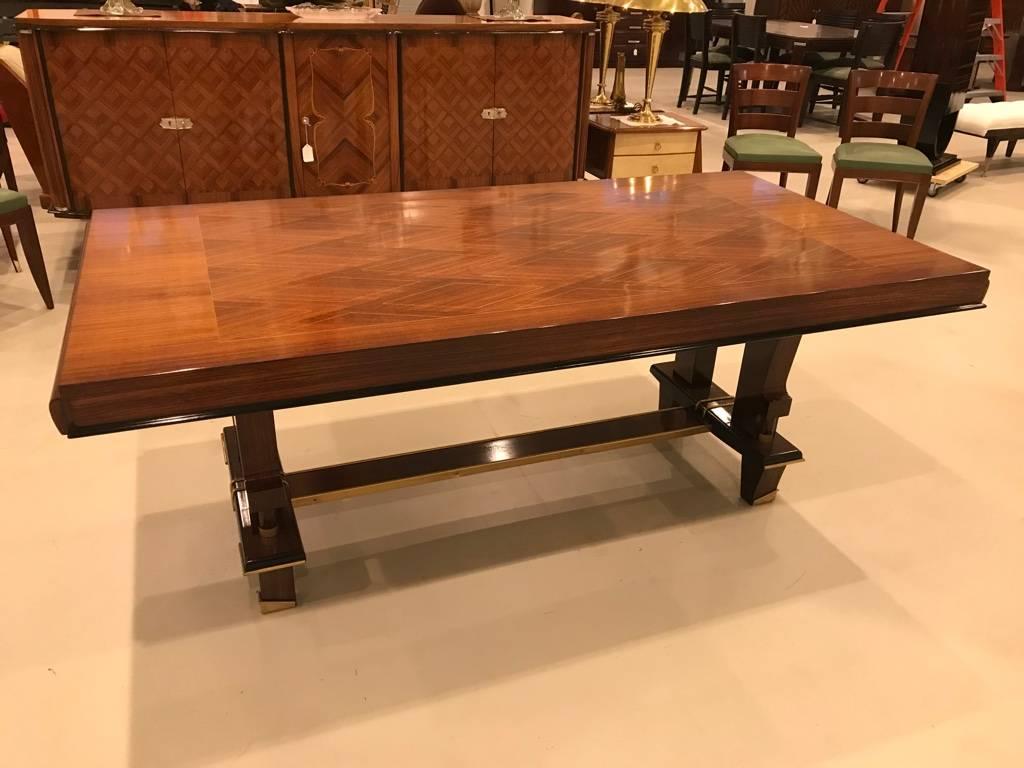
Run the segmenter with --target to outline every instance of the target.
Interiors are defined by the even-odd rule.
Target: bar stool
[[[3,230],[8,252],[18,272],[17,258],[13,240],[9,233],[12,225],[17,227],[27,264],[47,309],[53,309],[54,305],[31,208],[27,197],[22,193],[12,190],[0,189],[0,226]]]

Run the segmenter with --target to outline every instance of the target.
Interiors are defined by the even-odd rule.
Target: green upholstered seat
[[[13,212],[29,205],[28,199],[26,195],[19,192],[6,189],[0,189],[0,214],[5,214]]]
[[[802,141],[780,134],[760,133],[736,134],[725,141],[725,151],[731,156],[740,161],[764,163],[806,163],[812,165],[821,163],[821,155]]]
[[[708,56],[708,60],[707,67],[714,68],[725,68],[731,66],[732,60],[729,54],[714,50],[710,50]],[[691,63],[699,67],[704,66],[704,57],[702,51],[691,55]]]
[[[865,69],[880,70],[886,69],[886,65],[881,57],[865,57],[862,63]]]
[[[852,68],[849,66],[833,66],[820,69],[814,71],[814,78],[821,81],[831,81],[845,83],[848,79]]]
[[[809,51],[804,54],[803,64],[810,66],[816,69],[826,68],[835,66],[847,55],[839,52],[827,51]]]
[[[835,166],[848,170],[857,170],[890,171],[915,174],[931,174],[933,169],[931,161],[921,152],[915,148],[894,144],[888,144],[873,142],[842,143],[835,151]]]

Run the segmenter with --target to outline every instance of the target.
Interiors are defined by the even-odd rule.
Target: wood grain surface
[[[193,203],[288,197],[292,194],[285,137],[285,119],[281,80],[279,43],[275,36],[258,33],[237,33],[224,35],[188,34],[164,36],[176,115],[193,117],[193,128],[178,133],[188,201]]]
[[[314,151],[314,162],[300,162],[304,195],[321,195],[392,191],[391,167],[392,159],[392,123],[398,120],[391,107],[391,88],[398,88],[388,77],[389,46],[385,35],[325,34],[311,33],[295,37],[293,45],[296,82],[297,123],[291,127],[293,139],[300,147],[308,140]],[[304,117],[312,122],[308,132],[301,121]]]
[[[978,306],[987,291],[988,271],[749,176],[735,173],[688,176],[102,211],[91,222],[50,411],[61,430],[76,434],[344,398],[655,353],[693,346],[823,330]]]
[[[155,32],[100,32],[52,31],[42,38],[52,97],[71,190],[70,206],[75,210],[140,205],[163,205],[187,202],[178,132],[160,128],[160,120],[175,114],[163,33]]]
[[[260,30],[385,32],[403,30],[429,32],[481,32],[487,34],[498,32],[544,32],[565,31],[578,32],[595,30],[595,23],[562,16],[548,16],[544,21],[528,22],[499,21],[488,22],[472,16],[418,15],[408,14],[379,16],[368,20],[346,19],[326,19],[318,17],[296,17],[288,13],[223,13],[188,11],[160,11],[157,17],[124,17],[76,16],[74,9],[29,9],[21,12],[16,18],[17,27],[25,29],[68,28],[88,27],[93,28],[160,30],[180,29],[254,31]]]

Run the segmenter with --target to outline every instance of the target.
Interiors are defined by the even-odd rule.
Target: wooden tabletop
[[[678,121],[678,124],[666,124],[644,125],[628,123],[609,113],[592,113],[589,117],[590,123],[599,129],[613,133],[675,132],[689,132],[706,130],[706,125],[679,113],[665,110],[656,110],[659,114],[664,114]]]
[[[519,32],[530,33],[568,31],[584,32],[596,28],[593,22],[561,16],[546,16],[543,21],[527,22],[502,21],[492,22],[470,16],[418,15],[413,14],[381,15],[368,19],[357,19],[319,15],[315,17],[297,17],[289,13],[267,13],[248,11],[225,13],[186,11],[159,11],[157,16],[129,17],[77,16],[74,9],[28,9],[17,15],[16,23],[19,28],[75,28],[148,29],[229,30],[235,31],[284,30],[293,32],[319,30],[459,32]]]
[[[50,410],[60,430],[74,435],[407,389],[654,353],[687,345],[820,330],[959,309],[982,303],[988,284],[988,271],[740,172],[620,180],[96,211],[90,224]]]
[[[769,37],[779,40],[787,40],[807,44],[830,42],[837,42],[851,44],[857,38],[857,30],[840,27],[813,24],[805,22],[786,20],[768,20],[766,30]],[[714,28],[717,35],[728,37],[732,30],[731,19],[719,19],[714,22]]]

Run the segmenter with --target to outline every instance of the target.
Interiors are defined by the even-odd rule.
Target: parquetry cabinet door
[[[483,111],[495,107],[494,78],[495,55],[494,36],[479,34],[408,34],[401,41],[403,188],[408,191],[491,185],[493,176],[493,153],[496,121],[482,116]]]
[[[494,185],[567,181],[573,180],[576,143],[578,135],[580,72],[583,39],[581,35],[531,35],[495,35],[496,72],[494,104],[505,110],[506,117],[494,121]]]
[[[163,35],[157,32],[113,32],[45,31],[43,44],[57,124],[71,189],[71,208],[82,213],[97,208],[185,203],[186,196],[177,131],[161,129],[160,120],[174,113]]]
[[[392,107],[393,94],[389,90],[389,61],[392,55],[388,36],[377,34],[304,34],[294,36],[293,47],[296,106],[292,129],[293,157],[298,171],[301,194],[312,195],[384,192],[392,190],[392,152],[398,151],[392,144],[393,121],[398,119]]]
[[[290,197],[291,192],[281,79],[280,45],[277,35],[262,33],[192,34],[165,34],[165,41],[176,116],[189,121],[178,132],[188,202],[195,203]]]

